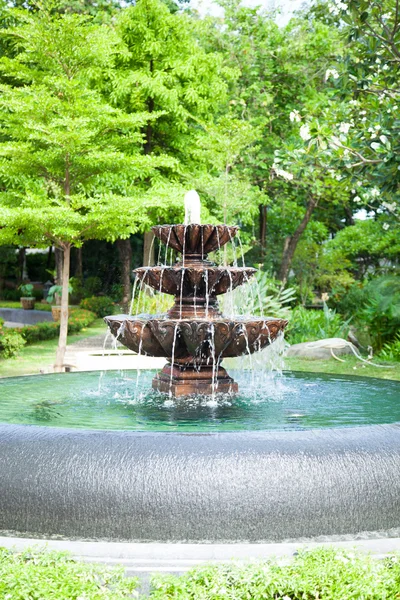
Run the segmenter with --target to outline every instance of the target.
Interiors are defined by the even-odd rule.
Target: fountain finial
[[[194,224],[200,224],[200,210],[201,206],[200,202],[200,198],[196,190],[191,190],[186,193],[184,197],[185,215],[185,225]]]

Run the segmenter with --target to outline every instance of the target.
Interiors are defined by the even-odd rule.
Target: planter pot
[[[56,321],[60,321],[61,315],[61,306],[57,305],[52,305],[51,309],[52,311],[53,320]],[[68,313],[70,316],[70,309],[69,307]]]
[[[25,310],[33,310],[35,306],[35,298],[33,297],[21,297],[20,299],[22,308]]]

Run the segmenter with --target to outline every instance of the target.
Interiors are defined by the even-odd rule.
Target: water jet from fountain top
[[[185,214],[185,218],[184,225],[195,224],[201,224],[200,215],[201,204],[200,203],[200,198],[196,190],[190,190],[185,194],[184,199]]]

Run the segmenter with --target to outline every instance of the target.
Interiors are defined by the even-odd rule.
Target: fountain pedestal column
[[[203,364],[197,367],[176,361],[177,362],[167,364],[154,378],[152,382],[152,388],[164,393],[168,393],[176,397],[198,394],[207,395],[211,395],[216,392],[227,394],[238,393],[238,384],[230,377],[225,369],[220,366],[215,368]]]

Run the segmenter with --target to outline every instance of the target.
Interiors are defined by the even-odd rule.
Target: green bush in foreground
[[[4,327],[4,321],[0,318],[0,358],[11,358],[15,357],[26,343],[24,339],[21,335],[17,330],[11,329]]]
[[[139,597],[135,591],[137,580],[125,577],[123,568],[108,568],[98,565],[78,562],[66,553],[51,552],[26,551],[21,553],[13,552],[4,548],[0,548],[0,597],[4,600],[117,600]]]
[[[285,335],[287,340],[290,344],[294,344],[328,338],[338,337],[343,338],[347,338],[350,320],[345,321],[336,311],[328,308],[325,303],[323,310],[308,310],[301,306],[297,306],[292,312]]]
[[[281,566],[274,562],[260,562],[241,565],[236,563],[221,565],[210,565],[197,568],[180,577],[168,575],[157,575],[152,579],[153,590],[151,596],[153,600],[314,600],[393,600],[400,598],[400,557],[396,556],[381,561],[359,554],[331,549],[319,549],[315,551],[302,551],[290,564]]]

